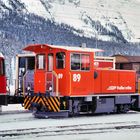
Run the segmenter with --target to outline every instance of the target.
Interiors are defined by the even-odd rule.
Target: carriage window
[[[0,60],[0,75],[4,75],[5,73],[5,69],[4,60],[2,60],[4,59]]]
[[[89,54],[77,54],[73,53],[75,54],[71,54],[71,70],[90,70],[90,58]]]
[[[65,67],[65,53],[63,52],[58,52],[60,53],[56,53],[56,67],[59,69],[64,69]]]
[[[43,54],[39,54],[41,55],[37,55],[37,69],[45,69],[45,55]]]
[[[80,54],[71,54],[71,70],[80,70]]]
[[[81,70],[90,70],[90,56],[87,54],[81,54]]]
[[[53,71],[53,54],[48,54],[48,61],[47,66],[48,64],[47,69],[49,71]]]
[[[27,60],[27,69],[30,70],[34,70],[35,64],[35,58],[33,57],[28,57]]]

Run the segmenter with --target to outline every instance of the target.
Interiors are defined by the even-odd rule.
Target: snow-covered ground
[[[10,104],[7,106],[2,106],[2,110],[3,112],[16,111],[23,111],[24,110],[24,106],[23,108],[21,104]]]
[[[18,113],[19,109],[20,108],[17,108],[18,105],[9,106],[5,110],[3,107],[3,112],[0,116],[0,140],[15,140],[19,139],[24,140],[39,140],[37,139],[46,140],[66,140],[64,139],[71,140],[109,140],[107,139],[116,140],[139,140],[140,136],[140,113],[132,112],[127,113],[129,114],[119,114],[103,115],[87,116],[83,116],[71,118],[42,119],[37,119],[32,116],[32,113],[26,112]],[[11,106],[13,108],[14,112],[15,113],[4,113],[7,112],[8,108],[11,110]],[[15,110],[18,110],[16,114]]]

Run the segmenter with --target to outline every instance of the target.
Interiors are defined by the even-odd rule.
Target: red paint
[[[0,94],[6,94],[6,78],[4,70],[5,70],[4,67],[4,58],[1,58],[0,56]]]

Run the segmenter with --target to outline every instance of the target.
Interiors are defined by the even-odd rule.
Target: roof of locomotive
[[[103,52],[103,50],[101,49],[90,48],[84,47],[86,48],[82,47],[68,46],[59,46],[55,45],[41,44],[32,44],[34,45],[29,45],[22,50],[29,51],[33,51],[34,52],[39,49],[40,50],[45,48],[60,49],[69,51],[73,51],[88,52]]]
[[[0,51],[0,57],[3,58],[5,57],[3,55]]]

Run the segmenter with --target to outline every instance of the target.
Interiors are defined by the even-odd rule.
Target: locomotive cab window
[[[80,70],[80,54],[71,54],[71,70]]]
[[[5,69],[4,60],[2,58],[0,61],[0,75],[4,75],[5,73]]]
[[[35,62],[35,58],[33,57],[28,57],[27,60],[27,69],[30,70],[34,70]]]
[[[65,53],[63,52],[58,52],[60,53],[56,53],[56,68],[59,69],[64,69],[65,67]]]
[[[90,70],[90,55],[88,54],[80,54],[72,53],[71,56],[71,70],[80,70],[83,71],[81,70],[86,71]]]
[[[87,54],[81,54],[81,70],[90,70],[90,56]]]
[[[37,55],[37,69],[43,70],[44,68],[45,70],[45,55],[44,54],[41,54]]]
[[[53,71],[53,54],[51,53],[52,54],[48,54],[48,58],[47,69],[49,71]]]

